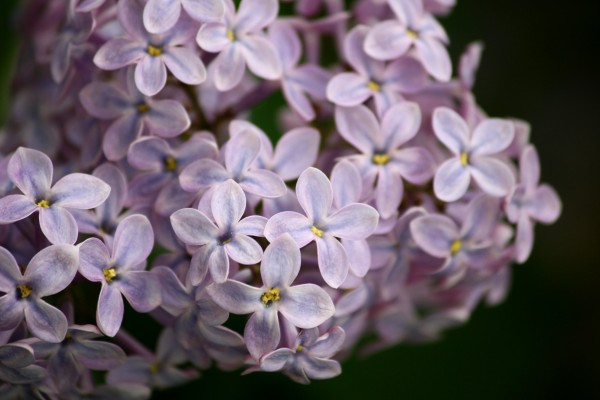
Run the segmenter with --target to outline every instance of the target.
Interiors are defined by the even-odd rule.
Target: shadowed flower
[[[33,350],[29,345],[22,343],[13,343],[0,346],[0,382],[5,382],[9,384],[23,384],[37,382],[43,379],[46,375],[46,371],[41,367],[33,364],[35,360]]]

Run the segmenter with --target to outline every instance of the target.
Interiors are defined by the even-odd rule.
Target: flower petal
[[[415,41],[416,52],[422,62],[425,68],[433,77],[442,82],[447,82],[450,80],[452,72],[452,66],[449,54],[446,48],[439,40],[431,38],[425,38]]]
[[[215,161],[210,159],[201,159],[190,164],[184,168],[179,177],[179,181],[183,189],[190,192],[196,192],[201,189],[226,181],[230,176],[227,170],[222,165]]]
[[[199,56],[189,49],[181,47],[171,47],[163,54],[163,60],[166,66],[169,70],[179,81],[189,85],[198,85],[206,80],[206,69]]]
[[[23,219],[27,217],[37,210],[37,207],[32,200],[24,195],[18,194],[9,195],[0,199],[0,224],[9,224]]]
[[[330,181],[324,173],[316,168],[310,167],[303,172],[298,179],[296,186],[296,192],[299,202],[309,219],[317,223],[325,218],[331,208],[333,200],[333,193]]]
[[[281,137],[276,146],[273,158],[272,166],[272,170],[278,174],[284,181],[295,179],[307,168],[311,166],[315,163],[317,156],[319,147],[320,137],[319,131],[313,128],[297,128],[291,130]]]
[[[267,218],[257,215],[253,215],[243,219],[236,225],[234,233],[237,234],[241,234],[251,236],[255,236],[264,237],[264,230],[267,222]]]
[[[515,185],[515,180],[513,174],[510,169],[506,164],[499,160],[488,157],[473,157],[471,164],[472,166],[471,173],[474,179],[484,192],[493,196],[500,197],[508,195]]]
[[[219,20],[223,18],[225,12],[225,8],[222,0],[182,0],[181,2],[186,12],[194,19],[202,22]]]
[[[244,283],[232,280],[228,280],[220,284],[213,284],[207,287],[207,292],[218,305],[227,311],[236,314],[247,314],[252,313],[264,307],[261,301],[263,290],[255,287],[250,286]]]
[[[224,245],[225,250],[228,256],[235,261],[241,264],[248,265],[256,264],[261,260],[263,253],[261,246],[253,239],[243,234],[236,234],[231,242]]]
[[[280,21],[277,21],[270,25],[268,35],[270,41],[272,42],[276,49],[282,64],[285,69],[295,66],[299,62],[302,52],[302,46],[298,34],[294,28],[288,23]]]
[[[96,282],[101,282],[105,280],[103,270],[110,264],[110,254],[108,249],[104,243],[97,238],[90,238],[79,245],[79,272],[88,280]]]
[[[45,297],[59,292],[66,288],[72,281],[77,271],[79,260],[79,249],[71,245],[53,245],[43,249],[34,256],[29,263],[25,272],[24,277],[39,297]]]
[[[340,160],[334,167],[331,173],[331,181],[333,192],[333,201],[336,208],[341,208],[346,205],[359,202],[362,191],[362,179],[358,170],[354,165],[354,164],[347,160]]]
[[[434,257],[445,258],[451,256],[451,247],[455,240],[459,240],[459,233],[458,229],[453,221],[447,217],[442,215],[427,215],[414,219],[410,224],[410,230],[415,241],[423,250]]]
[[[334,315],[335,309],[333,302],[325,290],[318,286],[313,284],[304,284],[291,287],[286,290],[280,302],[280,311],[285,317],[290,322],[295,326],[304,329],[310,329],[318,326]]]
[[[107,130],[103,140],[103,151],[107,158],[112,161],[116,161],[121,159],[126,156],[130,145],[132,143],[140,136],[144,127],[142,120],[137,113],[127,113],[120,118],[113,122]]]
[[[421,147],[412,147],[399,150],[393,154],[392,169],[399,173],[403,178],[411,183],[419,185],[424,183],[431,179],[434,174],[435,168],[435,163],[429,151]]]
[[[342,328],[338,326],[334,326],[324,335],[319,338],[315,344],[310,347],[309,352],[311,356],[316,357],[328,358],[331,357],[340,350],[344,342],[345,338],[345,332]]]
[[[77,361],[79,362],[87,368],[95,370],[109,370],[123,363],[126,359],[126,355],[120,347],[114,344],[105,342],[88,340],[84,341],[80,341],[73,345]]]
[[[53,244],[74,244],[77,239],[78,233],[77,224],[74,218],[68,210],[59,206],[52,206],[49,208],[40,208],[39,214],[40,216],[40,228],[48,240]]]
[[[94,117],[102,119],[112,119],[120,116],[131,106],[130,101],[125,93],[114,85],[101,82],[92,82],[83,88],[79,94],[79,98],[84,108]]]
[[[421,63],[412,57],[407,56],[394,61],[388,65],[384,73],[384,82],[385,86],[399,92],[406,93],[414,93],[420,91],[427,83],[427,74]]]
[[[238,177],[248,169],[250,165],[254,162],[260,153],[261,145],[260,137],[253,130],[245,130],[238,133],[227,143],[225,151],[225,165],[227,169],[234,177]]]
[[[434,177],[434,191],[436,196],[443,201],[450,202],[457,200],[465,194],[469,186],[471,174],[467,168],[463,167],[459,159],[454,157],[441,164]]]
[[[388,60],[395,59],[406,53],[414,41],[406,34],[406,28],[396,20],[388,20],[377,24],[370,30],[365,39],[364,46],[365,52],[370,56],[378,60]]]
[[[518,222],[516,235],[515,242],[516,261],[519,263],[524,263],[529,257],[533,248],[534,236],[533,224],[529,218],[525,215],[521,215]]]
[[[335,118],[336,126],[341,136],[355,147],[365,154],[370,154],[377,146],[377,139],[381,137],[379,125],[375,116],[369,109],[363,106],[357,106],[352,108],[336,107],[335,114]]]
[[[242,49],[238,44],[233,44],[224,49],[215,59],[212,63],[214,67],[214,79],[215,87],[220,91],[228,91],[234,88],[240,83],[243,77],[245,69],[245,61]]]
[[[136,66],[134,74],[136,86],[140,92],[147,96],[153,96],[162,90],[166,83],[167,77],[166,68],[164,63],[162,57],[157,57],[146,55]]]
[[[282,67],[275,48],[271,42],[264,38],[256,35],[246,36],[243,40],[240,40],[239,45],[242,51],[249,70],[259,77],[269,80],[278,79],[282,74]],[[262,2],[271,1],[269,0],[259,0]]]
[[[104,283],[102,286],[99,297],[96,316],[98,327],[105,335],[112,337],[117,333],[120,328],[122,322],[124,311],[124,305],[121,293],[114,285]]]
[[[260,271],[264,286],[271,288],[275,287],[280,288],[289,287],[299,273],[301,264],[301,254],[298,246],[292,237],[287,234],[283,234],[276,239],[269,245],[265,251],[261,265]]]
[[[400,174],[396,171],[391,170],[391,168],[382,168],[377,175],[377,184],[375,192],[376,197],[375,202],[378,211],[384,219],[390,218],[396,214],[404,193],[404,186]]]
[[[24,316],[24,308],[26,303],[24,301],[17,299],[16,293],[13,291],[9,291],[8,293],[0,297],[0,312],[2,316],[0,320],[0,331],[6,331],[14,329],[20,324]]]
[[[269,353],[262,358],[260,363],[260,367],[263,371],[274,372],[283,369],[287,362],[292,362],[294,355],[294,350],[287,348],[281,348]]]
[[[308,357],[303,359],[302,363],[304,371],[309,378],[314,379],[329,379],[337,376],[341,374],[342,370],[339,362],[335,360],[317,358],[313,357]]]
[[[149,0],[144,7],[143,14],[143,19],[144,27],[151,33],[161,33],[166,31],[175,25],[180,16],[181,10],[180,1],[164,0]]]
[[[13,290],[17,282],[21,281],[22,275],[20,269],[14,257],[8,250],[3,247],[0,247],[0,291],[7,293]]]
[[[174,137],[184,132],[190,127],[191,123],[190,119],[184,107],[180,102],[173,100],[161,100],[153,102],[149,110],[145,115],[145,121],[152,132],[160,136],[167,137]]]
[[[130,147],[127,155],[127,159],[130,165],[138,169],[143,170],[159,169],[163,167],[164,158],[169,154],[170,148],[169,144],[163,139],[155,137],[144,137],[135,141]]]
[[[212,279],[217,283],[221,283],[227,280],[229,273],[229,259],[227,254],[223,246],[217,245],[210,245],[210,255],[207,261],[208,269],[210,271]]]
[[[24,308],[24,312],[27,325],[32,334],[38,338],[53,343],[60,343],[64,338],[67,331],[67,320],[65,316],[61,311],[42,300],[36,297],[31,299]]]
[[[390,151],[397,148],[412,139],[417,133],[421,124],[421,112],[418,103],[405,101],[390,107],[383,117],[381,124],[381,128],[382,134],[385,139],[385,143],[384,147]]]
[[[105,43],[95,54],[93,60],[95,65],[101,69],[106,70],[115,70],[137,62],[146,55],[143,43],[125,38],[114,38]]]
[[[290,234],[299,247],[303,247],[313,240],[314,240],[315,236],[310,230],[312,222],[303,215],[292,211],[283,211],[271,217],[266,224],[264,233],[266,238],[271,242],[283,234],[286,233]]]
[[[103,181],[95,176],[79,173],[72,173],[60,179],[52,188],[52,200],[54,204],[63,207],[79,209],[88,209],[97,207],[107,199],[110,193],[111,187]]]
[[[251,316],[246,325],[244,332],[244,338],[250,355],[256,359],[260,359],[265,354],[275,349],[280,340],[280,330],[277,311],[273,308],[263,308],[259,309]]]
[[[127,217],[120,222],[116,230],[114,239],[112,256],[116,266],[123,270],[128,270],[136,267],[140,264],[145,262],[150,254],[154,245],[154,235],[152,227],[147,217],[140,214],[135,214]]]
[[[287,192],[287,188],[281,177],[274,172],[261,169],[254,169],[245,173],[243,177],[239,181],[241,187],[247,192],[263,198],[277,198],[283,196]]]
[[[327,85],[327,99],[337,105],[345,107],[351,107],[359,105],[365,102],[373,93],[368,87],[368,81],[365,77],[355,73],[347,72],[349,73],[341,73],[334,76]]]
[[[223,229],[232,230],[244,214],[246,207],[246,198],[242,189],[239,184],[230,179],[216,186],[211,201],[211,210],[217,226]]]
[[[220,22],[210,22],[202,25],[196,37],[196,41],[200,48],[208,52],[215,53],[223,50],[232,43],[227,36],[227,26]]]
[[[473,133],[471,144],[471,150],[472,154],[482,155],[486,155],[498,153],[507,148],[512,142],[514,138],[514,125],[511,121],[499,119],[486,119],[478,124]]]
[[[436,137],[455,154],[457,154],[468,149],[469,143],[469,137],[470,131],[466,122],[461,116],[451,109],[444,107],[438,107],[433,114],[433,127]]]
[[[217,228],[214,224],[208,217],[198,210],[189,208],[185,208],[179,210],[172,214],[170,218],[173,229],[180,240],[189,245],[203,245],[216,242],[219,232]]]
[[[277,0],[243,0],[239,6],[235,24],[236,31],[242,33],[255,32],[264,28],[274,21],[278,15],[279,5]]]
[[[322,276],[326,283],[333,288],[337,288],[343,283],[347,276],[349,268],[349,265],[346,253],[342,245],[337,239],[330,235],[326,234],[321,238],[316,238],[319,268]]]
[[[327,218],[327,222],[323,227],[327,234],[342,238],[353,240],[359,240],[364,239],[371,235],[377,226],[379,219],[379,214],[374,208],[368,205],[360,203],[353,203],[342,208],[332,215]]]
[[[13,183],[26,195],[35,200],[39,197],[45,196],[52,182],[53,172],[52,162],[48,156],[41,152],[36,150],[20,147],[12,156],[8,164],[8,175]]]
[[[530,203],[526,207],[528,214],[536,220],[546,224],[550,224],[555,222],[561,214],[562,206],[559,196],[554,189],[547,185],[543,184],[536,190]]]
[[[160,285],[157,276],[147,271],[129,271],[118,275],[119,279],[114,283],[125,297],[136,312],[146,313],[153,310],[161,304],[161,294]]]

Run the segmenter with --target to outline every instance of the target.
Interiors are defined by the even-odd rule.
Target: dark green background
[[[600,199],[597,180],[600,145],[598,123],[600,119],[598,74],[600,73],[598,20],[600,5],[596,0],[561,2],[535,0],[459,0],[454,14],[442,20],[452,41],[451,50],[455,60],[467,43],[481,39],[486,46],[475,92],[481,105],[490,115],[519,117],[532,123],[532,140],[538,148],[543,165],[542,180],[551,183],[563,198],[564,210],[560,220],[551,227],[537,226],[534,253],[525,265],[515,265],[512,290],[506,302],[495,308],[480,307],[465,326],[449,331],[439,343],[424,345],[402,345],[364,359],[353,359],[343,365],[342,377],[308,386],[296,385],[281,375],[261,373],[241,377],[236,373],[205,372],[204,378],[182,388],[156,394],[155,398],[225,398],[249,396],[273,399],[381,398],[475,398],[496,399],[519,398],[537,399],[560,398],[599,398],[600,319],[598,309],[600,245],[597,232]],[[8,35],[7,22],[8,12],[0,9],[0,50],[2,78],[2,99],[6,98],[5,73],[12,59],[14,38]],[[16,2],[3,0],[1,7],[9,7]]]

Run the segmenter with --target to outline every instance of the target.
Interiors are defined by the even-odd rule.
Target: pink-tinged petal
[[[553,223],[557,220],[561,213],[562,205],[560,198],[554,189],[547,185],[542,184],[535,192],[531,200],[531,203],[526,206],[527,213],[533,218],[538,221],[547,224]]]
[[[256,32],[266,27],[276,19],[279,9],[279,4],[277,0],[243,0],[239,6],[235,25],[236,31],[241,33]]]
[[[79,272],[88,280],[96,282],[101,282],[105,280],[103,269],[109,265],[110,261],[110,254],[108,249],[102,241],[96,238],[90,238],[79,245],[79,260],[80,258]]]
[[[143,128],[142,120],[137,113],[128,113],[111,124],[107,131],[103,140],[103,151],[107,158],[112,161],[116,161],[121,159],[126,156],[130,145],[133,142],[141,135]]]
[[[97,207],[107,199],[110,193],[111,187],[99,178],[90,175],[79,173],[72,173],[60,179],[52,188],[52,196],[53,204],[63,207],[79,209],[88,209]]]
[[[153,103],[149,111],[145,114],[144,119],[151,131],[159,136],[168,137],[174,137],[184,132],[190,127],[191,123],[190,119],[184,107],[180,102],[173,100],[160,100]]]
[[[93,60],[95,65],[101,69],[106,70],[115,70],[131,64],[137,63],[146,56],[146,54],[143,42],[131,41],[130,39],[122,38],[116,38],[110,40],[99,49],[94,56]]]
[[[390,150],[395,149],[413,138],[417,133],[421,124],[421,112],[418,104],[416,103],[405,101],[390,107],[383,117],[381,124],[381,131],[385,141],[385,148]]]
[[[481,241],[490,238],[494,229],[497,227],[500,208],[500,200],[483,194],[474,198],[468,205],[465,218],[460,232],[461,240],[476,241]]]
[[[349,264],[346,253],[341,243],[331,235],[325,234],[323,237],[315,239],[317,245],[318,261],[320,271],[323,278],[327,284],[333,288],[337,288],[343,283],[347,276],[349,268]]]
[[[233,44],[224,49],[216,58],[213,62],[214,70],[214,79],[215,87],[220,91],[229,91],[238,85],[241,81],[243,77],[245,69],[245,61],[242,49],[240,48],[239,44]]]
[[[255,236],[264,237],[264,232],[266,224],[268,219],[262,216],[256,215],[252,215],[241,220],[235,227],[234,234],[241,234],[251,236]]]
[[[279,371],[285,366],[288,361],[291,362],[295,354],[293,350],[288,348],[281,348],[269,353],[262,358],[260,363],[260,367],[263,371],[272,372]]]
[[[371,267],[371,253],[370,248],[366,240],[350,240],[342,239],[342,244],[348,257],[348,260],[350,264],[350,269],[357,277],[361,278],[365,276]]]
[[[389,64],[384,73],[384,79],[383,79],[385,86],[399,92],[406,93],[414,93],[420,91],[427,83],[427,74],[421,63],[412,57],[403,57]]]
[[[351,107],[353,108],[340,107],[336,107],[335,114],[336,127],[343,138],[365,154],[370,154],[378,145],[383,145],[383,143],[378,143],[381,138],[380,130],[378,122],[374,114],[367,108],[363,106]]]
[[[376,197],[375,200],[377,209],[384,219],[392,217],[398,210],[398,208],[402,200],[404,187],[401,177],[399,173],[388,168],[382,168],[377,175],[377,184],[375,193]]]
[[[72,281],[76,274],[79,262],[79,249],[71,245],[54,245],[45,248],[38,253],[33,257],[28,265],[24,275],[25,280],[31,285],[34,291],[39,297],[43,297],[58,293],[67,287]]]
[[[165,52],[162,59],[169,70],[179,81],[189,85],[198,85],[206,80],[206,70],[204,65],[199,56],[189,49],[181,47],[172,47],[167,51]]]
[[[295,326],[304,329],[310,329],[318,326],[334,315],[335,309],[333,302],[325,290],[318,286],[313,284],[304,284],[288,288],[284,293],[280,303],[279,311],[283,314],[285,318]]]
[[[217,225],[218,226],[229,230],[232,229],[241,218],[246,208],[246,198],[242,189],[235,181],[230,179],[216,186],[211,202],[211,207],[212,213]]]
[[[134,76],[137,89],[146,96],[153,96],[162,90],[166,84],[167,76],[166,68],[162,57],[157,57],[146,55],[136,66]]]
[[[261,148],[261,141],[259,135],[255,132],[251,130],[247,130],[240,132],[230,139],[226,146],[225,153],[225,164],[228,170],[234,177],[238,177],[245,172],[258,156]]]
[[[515,241],[516,261],[519,263],[524,263],[529,257],[531,253],[533,247],[534,237],[534,227],[532,221],[525,215],[521,215],[518,222],[516,236]]]
[[[79,94],[79,98],[86,111],[96,118],[105,119],[111,119],[116,118],[123,114],[126,109],[130,107],[131,103],[126,94],[116,86],[102,82],[92,82],[83,88]]]
[[[278,320],[278,312],[273,308],[263,308],[259,309],[251,316],[246,325],[244,332],[244,338],[251,356],[259,360],[263,355],[275,349],[280,340],[280,328]]]
[[[393,19],[376,24],[370,31],[365,38],[364,49],[368,55],[378,60],[388,60],[395,59],[405,54],[413,43],[413,40],[407,35],[405,27]]]
[[[117,288],[110,284],[103,284],[100,292],[96,316],[98,327],[104,334],[111,337],[115,336],[120,328],[123,319],[124,311],[124,304],[121,293]]]
[[[351,107],[359,105],[365,102],[373,93],[368,87],[368,79],[358,74],[349,72],[350,73],[341,73],[333,77],[329,82],[327,86],[327,99],[332,102],[340,106],[347,107]]]
[[[538,185],[540,178],[540,163],[537,151],[533,145],[528,145],[522,152],[519,161],[520,180],[524,185],[527,191],[533,191]]]
[[[203,25],[197,34],[196,41],[200,48],[206,51],[213,53],[220,52],[232,43],[227,36],[227,27],[225,24],[217,22],[210,22]]]
[[[235,261],[241,264],[250,265],[258,263],[261,259],[263,255],[263,251],[260,245],[253,239],[245,235],[237,234],[232,241],[223,246],[228,256]]]
[[[227,311],[236,314],[247,314],[252,313],[264,307],[261,298],[263,290],[259,288],[253,287],[241,282],[232,280],[228,280],[220,284],[213,284],[207,287],[207,292],[218,305]]]
[[[239,181],[241,187],[247,192],[263,198],[275,198],[283,196],[287,192],[287,188],[281,177],[274,172],[260,169],[254,169],[245,173]]]
[[[445,258],[450,256],[452,244],[459,239],[459,232],[455,223],[448,217],[441,215],[427,215],[414,219],[410,224],[410,230],[413,238],[417,244],[426,252],[434,257]]]
[[[9,291],[8,293],[0,297],[0,315],[3,315],[0,319],[0,331],[6,331],[14,329],[20,324],[24,316],[24,309],[26,305],[26,302],[18,299],[14,291]]]
[[[162,169],[165,157],[169,156],[170,150],[170,146],[164,139],[153,137],[144,137],[135,141],[130,147],[127,155],[127,159],[130,165],[141,170]]]
[[[368,205],[359,203],[350,204],[342,208],[332,215],[327,218],[327,222],[323,227],[329,235],[352,240],[359,240],[364,239],[371,235],[377,226],[379,219],[379,214],[374,208]]]
[[[388,0],[388,4],[394,13],[400,21],[406,25],[412,25],[416,23],[421,18],[425,15],[423,5],[423,1],[419,0]]]
[[[515,185],[515,180],[510,168],[503,162],[499,160],[487,157],[472,158],[471,165],[471,173],[474,179],[484,192],[493,196],[500,197],[508,195]]]
[[[36,150],[20,147],[12,156],[8,164],[8,175],[12,182],[27,196],[34,199],[45,196],[52,182],[53,172],[52,162],[48,156],[41,152]]]
[[[290,107],[300,115],[300,117],[307,121],[311,121],[315,118],[316,114],[310,101],[306,94],[302,90],[300,86],[291,83],[287,80],[282,80],[282,89],[285,98]]]
[[[131,0],[133,1],[119,2],[118,5],[118,19],[121,27],[132,37],[142,40],[147,38],[148,34],[144,26],[143,19],[143,3],[137,0]]]
[[[475,42],[470,44],[462,55],[460,60],[459,73],[460,80],[464,86],[470,89],[474,86],[476,73],[479,66],[483,49],[483,43],[479,42]]]
[[[455,154],[457,154],[468,149],[469,143],[469,137],[470,131],[466,122],[461,116],[451,109],[444,107],[438,107],[433,114],[433,127],[436,137],[449,149]]]
[[[131,271],[118,275],[119,279],[114,282],[113,286],[117,286],[133,308],[137,311],[143,313],[151,311],[161,304],[161,288],[157,276],[147,271]]]
[[[181,14],[181,10],[180,1],[166,0],[149,0],[144,7],[143,14],[143,19],[144,27],[151,33],[155,34],[165,32],[175,25]]]
[[[333,193],[330,181],[324,173],[316,168],[310,167],[303,172],[298,179],[296,186],[296,192],[299,202],[309,219],[317,223],[324,219],[328,214],[333,202]]]
[[[292,211],[283,211],[271,217],[268,221],[265,227],[265,236],[271,243],[280,236],[285,233],[289,233],[296,242],[299,247],[303,247],[313,240],[314,240],[315,236],[311,231],[312,222],[303,215]]]
[[[182,5],[187,13],[189,15],[194,19],[201,22],[221,20],[224,16],[225,12],[225,8],[222,0],[181,0]]]
[[[201,189],[223,182],[230,178],[228,171],[219,163],[210,159],[202,159],[188,165],[180,174],[179,181],[183,189],[190,192],[196,192]]]
[[[76,357],[79,362],[87,368],[95,370],[110,370],[123,363],[126,359],[126,355],[120,347],[114,344],[105,342],[87,340],[89,341],[80,341],[74,344]]]
[[[311,379],[329,379],[337,376],[341,374],[342,370],[339,362],[335,360],[315,358],[311,357],[307,357],[302,360],[303,369],[306,375]]]
[[[263,285],[269,288],[285,288],[290,286],[297,276],[300,270],[301,262],[301,254],[298,246],[292,237],[287,234],[283,234],[273,241],[266,249],[263,258],[260,269]]]
[[[440,199],[446,202],[450,202],[455,201],[462,197],[467,191],[470,181],[471,174],[467,168],[462,165],[459,159],[454,157],[444,162],[438,169],[434,178],[434,191],[436,196]]]
[[[271,42],[264,38],[256,35],[251,35],[239,41],[239,45],[242,51],[248,67],[250,71],[259,77],[269,80],[279,79],[282,74],[282,67],[275,48]]]
[[[435,39],[428,39],[424,38],[415,42],[415,46],[417,54],[422,62],[427,72],[439,81],[446,82],[450,80],[452,72],[452,64],[447,50],[441,42]]]
[[[284,181],[295,179],[307,168],[313,165],[316,161],[320,139],[319,131],[313,128],[297,128],[288,132],[279,140],[275,149],[272,165],[272,170],[278,174]]]
[[[304,64],[292,70],[286,71],[285,80],[290,82],[298,86],[308,93],[312,97],[318,100],[322,100],[326,99],[326,87],[328,82],[331,78],[331,74],[329,72],[318,65],[314,64]]]
[[[302,52],[302,46],[298,34],[290,24],[280,21],[275,21],[269,28],[268,36],[270,41],[274,44],[284,69],[287,69],[294,66],[299,62]]]
[[[334,166],[331,175],[331,181],[333,192],[333,201],[336,208],[341,208],[346,205],[359,202],[362,192],[362,179],[360,173],[353,163],[347,160],[342,160]]]
[[[37,210],[37,207],[31,199],[21,194],[17,194],[13,195],[9,195],[3,198],[0,198],[0,224],[9,224],[23,219],[27,217]]]
[[[40,228],[48,240],[53,244],[74,244],[77,239],[78,233],[77,224],[74,218],[69,211],[64,208],[51,206],[50,208],[40,208],[39,214],[40,218]]]
[[[391,164],[391,168],[399,173],[403,178],[411,183],[419,185],[424,183],[431,179],[435,171],[435,163],[429,151],[421,147],[411,147],[399,150],[393,154],[393,161]]]
[[[0,247],[0,291],[7,293],[14,290],[16,283],[21,280],[22,275],[18,265],[14,257],[8,250],[3,247]]]
[[[24,309],[25,318],[29,329],[34,336],[47,342],[58,343],[64,339],[67,331],[67,320],[65,316],[61,311],[38,298],[34,298],[28,302]]]
[[[324,335],[319,338],[315,344],[310,347],[309,352],[311,356],[316,357],[328,358],[331,357],[340,350],[345,340],[345,332],[342,328],[338,326],[334,326]]]
[[[473,133],[471,144],[471,150],[472,154],[482,155],[486,155],[498,153],[504,150],[512,143],[514,136],[514,125],[511,121],[499,119],[486,119],[477,125]]]
[[[147,217],[140,214],[134,214],[122,220],[117,227],[115,234],[113,245],[112,259],[114,260],[116,266],[123,270],[128,270],[136,267],[140,264],[146,261],[151,252],[154,245],[154,235],[152,227]]]
[[[348,62],[356,72],[366,80],[374,76],[377,72],[375,66],[380,66],[380,62],[374,60],[365,53],[364,48],[364,44],[366,36],[369,30],[368,26],[360,25],[352,29],[347,35],[344,41],[344,54]]]
[[[211,245],[211,252],[209,257],[207,261],[208,266],[208,270],[210,271],[212,279],[217,283],[221,283],[226,281],[229,275],[229,258],[223,246],[219,245]]]

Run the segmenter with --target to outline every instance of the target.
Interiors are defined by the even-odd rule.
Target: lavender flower
[[[12,384],[23,384],[37,382],[43,379],[46,375],[46,371],[41,367],[33,364],[35,360],[32,347],[24,343],[12,343],[0,346],[0,381]]]
[[[145,28],[151,33],[156,34],[164,32],[170,29],[176,24],[180,17],[182,7],[189,16],[198,21],[204,22],[221,19],[224,15],[225,9],[222,0],[149,0],[144,7],[143,18]]]

